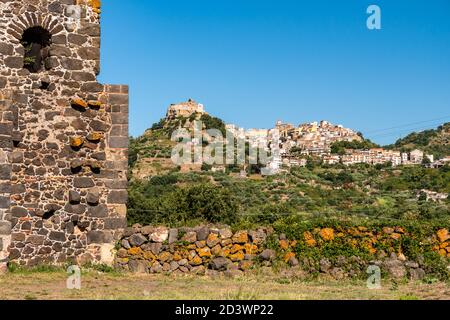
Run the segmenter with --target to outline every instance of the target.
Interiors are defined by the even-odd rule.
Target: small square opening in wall
[[[42,217],[43,220],[48,220],[52,218],[56,213],[56,211],[51,210],[46,212],[45,212]]]
[[[28,29],[24,32],[22,37],[21,42],[25,49],[24,60],[24,68],[28,70],[32,73],[36,73],[40,72],[43,68],[44,62],[48,55],[48,48],[51,43],[51,35],[49,31],[39,26],[35,26]]]
[[[40,88],[42,90],[49,90],[50,84],[50,82],[45,81],[41,81]]]

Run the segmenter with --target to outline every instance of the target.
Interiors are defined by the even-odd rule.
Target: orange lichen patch
[[[330,228],[325,228],[321,230],[319,234],[322,239],[326,241],[329,241],[334,240],[334,230]]]
[[[191,265],[196,266],[200,265],[204,262],[203,261],[197,254],[195,257],[190,260]]]
[[[345,234],[342,232],[338,232],[340,233],[336,234],[336,237],[341,238],[345,237]]]
[[[143,252],[141,248],[139,247],[135,247],[128,249],[128,253],[131,255],[141,255]]]
[[[248,243],[244,245],[245,253],[248,254],[253,254],[257,252],[258,251],[258,247],[257,246],[253,244]]]
[[[164,252],[160,254],[159,259],[160,261],[165,262],[166,262],[172,259],[173,257],[174,256],[170,253],[168,252]]]
[[[396,240],[400,239],[402,235],[398,233],[393,233],[389,236],[393,239]]]
[[[117,261],[120,263],[127,264],[129,262],[129,258],[117,258]]]
[[[70,143],[71,147],[77,148],[81,147],[84,143],[84,139],[81,137],[73,137],[70,139]]]
[[[220,255],[223,257],[227,257],[229,256],[231,252],[230,249],[224,249],[222,250]]]
[[[448,245],[449,247],[449,243],[447,242],[442,243],[440,245],[440,249],[445,249]]]
[[[94,142],[99,142],[102,138],[103,140],[103,134],[99,132],[95,132],[91,133],[85,138],[89,141]]]
[[[211,257],[212,255],[210,249],[211,248],[206,247],[205,248],[197,249],[197,252],[200,257]]]
[[[89,107],[93,109],[100,109],[102,107],[102,103],[99,101],[93,100],[89,100],[88,103]]]
[[[77,98],[73,99],[72,98],[71,104],[74,108],[75,107],[82,109],[87,109],[88,105],[84,100]]]
[[[293,241],[291,241],[290,246],[292,247],[296,247],[297,243],[297,241],[295,240]]]
[[[157,258],[152,252],[148,251],[144,252],[143,255],[144,259],[149,260],[156,260]]]
[[[215,234],[216,233],[212,233],[208,235],[206,242],[208,245],[209,246],[214,246],[218,244],[220,242],[219,235]]]
[[[244,249],[244,247],[238,244],[236,244],[232,246],[230,252],[233,254]]]
[[[401,227],[396,227],[395,230],[396,233],[404,234],[405,232],[405,230]]]
[[[101,7],[101,0],[89,0],[89,4],[94,8],[96,9],[100,9]]]
[[[211,249],[211,253],[215,256],[220,256],[220,255],[222,251],[222,249],[220,245],[217,245]]]
[[[284,260],[287,264],[291,258],[295,258],[296,254],[295,256],[295,253],[289,252],[287,253],[286,253],[284,257]]]
[[[316,241],[313,236],[311,232],[307,231],[303,233],[305,241],[308,246],[313,247],[316,245]]]
[[[235,243],[241,243],[243,244],[248,242],[248,233],[244,231],[240,231],[242,232],[238,232],[232,237],[232,241]]]
[[[86,4],[90,6],[93,10],[95,13],[100,14],[101,12],[101,0],[77,0],[77,4],[80,5]]]
[[[286,240],[280,240],[279,243],[280,248],[284,250],[287,250],[289,247],[289,242]]]
[[[175,261],[179,261],[183,259],[181,254],[179,252],[175,252],[173,256],[173,260]]]
[[[450,239],[449,231],[446,229],[442,229],[437,232],[437,236],[440,242],[444,242]]]
[[[447,251],[444,249],[440,249],[438,253],[440,253],[438,254],[444,257],[448,256],[447,255]]]
[[[244,260],[244,256],[245,257],[243,252],[241,251],[238,252],[229,256],[229,259],[234,262],[240,261]]]

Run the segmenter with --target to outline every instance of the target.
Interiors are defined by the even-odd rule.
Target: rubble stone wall
[[[100,70],[100,1],[62,0],[57,1],[39,0],[0,0],[0,226],[0,264],[3,268],[8,260],[24,265],[35,265],[41,263],[52,263],[100,261],[111,263],[113,258],[113,245],[126,225],[128,134],[128,87],[120,85],[105,85],[98,83],[96,78]],[[51,44],[43,50],[42,69],[34,73],[25,67],[25,48],[22,42],[24,33],[31,28],[42,28],[51,34]]]
[[[290,239],[283,234],[276,234],[272,228],[263,228],[233,232],[227,227],[201,226],[194,228],[183,228],[173,229],[158,227],[135,225],[126,229],[118,246],[115,269],[139,273],[151,273],[213,275],[221,274],[235,276],[254,269],[284,265],[288,270],[300,270],[306,274],[325,274],[337,279],[365,275],[369,265],[375,265],[392,277],[399,278],[422,279],[430,269],[422,257],[407,257],[407,248],[402,246],[402,242],[417,237],[401,227],[386,227],[378,231],[372,230],[365,227],[343,228],[317,228],[299,235],[294,239]],[[429,242],[426,247],[440,255],[443,260],[450,261],[449,229],[440,229],[422,242]],[[343,247],[361,247],[360,254],[342,254]],[[336,256],[332,258],[326,255],[326,250],[336,252]],[[307,253],[315,252],[314,257]]]

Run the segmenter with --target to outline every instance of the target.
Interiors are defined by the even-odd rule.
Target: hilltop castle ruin
[[[100,0],[0,0],[0,271],[5,268],[8,261],[30,266],[42,263],[63,263],[70,260],[79,263],[104,261],[110,262],[115,241],[126,224],[128,129],[128,87],[120,85],[104,85],[97,82],[96,77],[99,73],[100,59]]]

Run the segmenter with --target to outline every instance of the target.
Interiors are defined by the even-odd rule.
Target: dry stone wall
[[[302,272],[307,275],[322,274],[338,279],[365,275],[369,265],[375,265],[394,278],[422,279],[430,270],[423,258],[414,258],[406,256],[406,247],[402,247],[402,242],[417,236],[410,234],[401,227],[386,227],[377,231],[363,227],[341,228],[317,228],[299,235],[294,239],[290,239],[283,234],[276,234],[272,228],[260,228],[256,230],[244,230],[233,232],[227,227],[201,226],[194,228],[183,228],[173,229],[158,227],[135,225],[126,229],[119,242],[115,265],[118,270],[140,273],[160,273],[180,275],[184,274],[237,276],[254,269],[267,268],[271,269],[275,265]],[[429,242],[429,248],[439,254],[444,260],[450,258],[449,234],[448,229],[441,229],[422,242]],[[339,254],[346,246],[355,248],[359,247],[361,255],[351,255]],[[326,249],[337,253],[332,259],[325,254]],[[307,253],[315,252],[316,256],[311,256]],[[379,244],[377,250],[375,243]]]
[[[111,263],[113,245],[126,225],[128,129],[128,87],[121,85],[104,85],[97,82],[96,77],[100,70],[100,1],[62,0],[58,1],[38,0],[0,0],[0,265],[3,269],[7,260],[26,265],[50,263],[101,261]],[[36,38],[50,33],[50,43],[36,46],[40,50],[32,62],[38,64],[27,68],[28,44],[24,44],[24,36],[31,29],[33,34],[33,41],[40,42]]]

